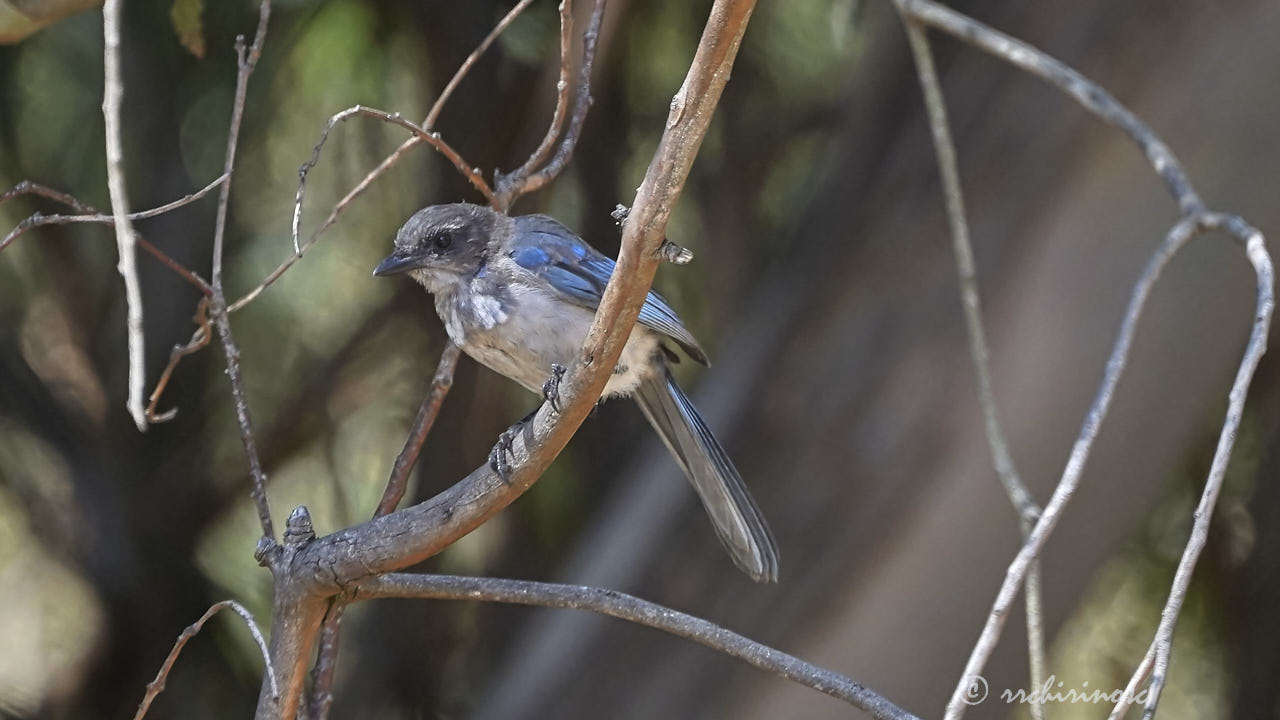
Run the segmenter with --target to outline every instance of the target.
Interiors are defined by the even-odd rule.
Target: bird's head
[[[486,207],[465,203],[430,206],[417,212],[403,225],[397,234],[394,251],[373,270],[374,276],[385,276],[407,272],[433,293],[476,273],[483,264],[490,248],[506,217]]]

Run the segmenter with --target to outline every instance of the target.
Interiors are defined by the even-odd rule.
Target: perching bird
[[[550,374],[570,364],[580,350],[615,264],[557,221],[545,215],[506,216],[483,206],[463,203],[428,207],[414,214],[397,233],[394,252],[374,269],[376,277],[407,272],[434,296],[435,307],[451,340],[474,359],[540,395]],[[706,355],[665,299],[650,291],[603,396],[633,396],[697,491],[720,539],[737,566],[757,582],[777,581],[778,555],[773,536],[733,464],[669,371],[667,359],[677,357],[662,343],[670,339],[696,361],[707,366]]]

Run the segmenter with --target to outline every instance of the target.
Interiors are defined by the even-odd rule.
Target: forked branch
[[[1151,669],[1155,668],[1144,716],[1154,716],[1167,665],[1174,626],[1207,530],[1222,479],[1232,449],[1248,387],[1265,347],[1273,305],[1272,264],[1260,234],[1236,216],[1208,212],[1172,152],[1147,126],[1100,87],[1048,55],[931,0],[896,0],[918,58],[928,58],[922,28],[935,27],[1049,82],[1097,116],[1123,130],[1138,145],[1175,200],[1183,216],[1148,263],[1134,290],[1100,387],[1053,494],[1007,572],[984,627],[946,709],[947,719],[958,719],[965,713],[965,691],[983,670],[998,641],[1011,604],[1076,488],[1128,357],[1136,325],[1152,288],[1170,258],[1197,234],[1210,229],[1226,231],[1242,243],[1257,276],[1257,309],[1247,348],[1231,390],[1227,414],[1191,536],[1178,569],[1152,649],[1129,684],[1134,690]],[[937,91],[930,60],[919,67],[927,96]],[[930,117],[935,137],[946,134],[945,115],[932,108]],[[1118,717],[1133,696],[1127,693],[1114,713]],[[940,107],[940,95],[928,99]]]

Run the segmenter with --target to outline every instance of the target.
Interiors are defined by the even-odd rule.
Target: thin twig
[[[266,668],[267,677],[274,695],[279,696],[275,672],[268,651],[266,642],[251,613],[240,604],[232,600],[226,600],[214,604],[194,623],[188,627],[180,634],[153,681],[147,685],[146,691],[133,720],[141,720],[146,714],[155,698],[164,690],[168,676],[180,653],[190,639],[201,631],[206,622],[223,609],[230,609],[244,620],[261,652]]]
[[[151,423],[167,422],[176,416],[177,409],[173,408],[163,413],[157,413],[156,408],[174,370],[183,357],[194,353],[208,345],[212,335],[208,314],[209,298],[205,296],[198,304],[193,321],[198,325],[189,342],[184,345],[175,345],[171,352],[169,361],[149,399],[149,403],[146,409],[147,420]]]
[[[1256,310],[1248,344],[1228,396],[1228,407],[1203,492],[1193,516],[1194,520],[1189,538],[1177,568],[1153,643],[1156,650],[1148,695],[1143,714],[1144,720],[1153,718],[1166,680],[1174,630],[1200,554],[1207,543],[1209,528],[1237,435],[1252,378],[1265,351],[1274,304],[1274,275],[1272,263],[1261,233],[1236,216],[1214,213],[1207,213],[1190,220],[1195,223],[1190,235],[1209,230],[1225,231],[1242,243],[1256,275],[1257,289]],[[1130,696],[1124,695],[1112,715],[1123,716],[1122,704],[1127,704]],[[1140,666],[1130,682],[1147,673]]]
[[[453,381],[453,377],[460,355],[460,349],[452,342],[446,341],[429,390],[418,412],[402,450],[395,460],[391,474],[383,495],[374,513],[374,517],[386,515],[394,511],[402,499],[406,491],[410,474]]]
[[[136,261],[136,234],[129,219],[127,184],[124,172],[124,156],[120,115],[123,92],[120,59],[121,0],[106,0],[103,8],[105,80],[102,108],[105,122],[108,185],[115,225],[119,259],[118,269],[124,280],[127,314],[127,338],[129,366],[127,407],[139,431],[145,431],[147,424],[143,403],[146,381],[142,299]]]
[[[929,43],[922,27],[906,22],[905,28],[921,84],[938,165],[952,240],[971,358],[977,382],[979,403],[983,417],[985,434],[997,476],[1017,514],[1024,542],[1042,511],[1020,478],[999,419],[989,367],[989,352],[983,322],[974,258],[965,208],[954,142],[951,136],[946,107]],[[1040,562],[1037,558],[1028,570],[1025,601],[1030,687],[1042,687],[1045,678],[1046,665],[1040,589]],[[1044,720],[1044,703],[1031,703],[1029,709],[1033,720]]]
[[[398,125],[408,130],[421,140],[428,143],[448,159],[463,176],[490,202],[494,202],[494,193],[483,177],[479,168],[470,166],[437,132],[427,130],[403,118],[400,113],[384,111],[360,105],[356,105],[330,117],[322,131],[320,138],[313,148],[312,155],[299,169],[299,185],[296,195],[291,234],[296,254],[301,254],[304,250],[299,237],[302,209],[307,177],[310,171],[319,161],[321,151],[332,129],[339,123],[357,116],[369,117]]]
[[[413,135],[405,141],[343,197],[317,229],[258,285],[227,307],[229,312],[236,312],[251,302],[284,274],[335,223],[351,203],[368,189],[374,181],[395,165],[411,150],[424,141],[417,135]],[[522,0],[510,10],[460,66],[433,105],[422,124],[425,129],[433,128],[447,100],[478,59],[521,12],[531,4],[532,0]]]
[[[605,0],[596,0],[583,40],[583,51],[573,108],[568,127],[561,139],[553,156],[543,167],[527,177],[517,174],[499,179],[500,195],[504,202],[504,206],[508,206],[519,196],[533,192],[547,185],[561,173],[571,158],[579,138],[591,102],[590,83],[599,32],[605,7]]]
[[[1035,47],[1007,35],[932,0],[895,0],[900,11],[912,21],[939,29],[1045,81],[1073,99],[1096,116],[1126,133],[1138,146],[1177,202],[1183,216],[1203,211],[1204,205],[1172,152],[1149,127],[1105,90],[1073,69]]]
[[[468,600],[590,611],[660,630],[698,643],[767,671],[846,702],[881,720],[914,720],[914,716],[874,691],[843,675],[812,664],[723,628],[709,621],[616,591],[583,586],[493,578],[393,573],[363,580],[355,587],[356,599],[381,598],[402,598]]]
[[[962,680],[947,707],[947,719],[962,717],[964,708],[963,693],[972,679],[980,675],[996,645],[1007,613],[1031,561],[1038,555],[1078,484],[1091,447],[1109,407],[1117,381],[1126,364],[1137,322],[1152,288],[1169,260],[1198,233],[1209,228],[1229,229],[1237,237],[1247,237],[1249,258],[1258,274],[1258,307],[1248,346],[1229,397],[1228,411],[1202,507],[1215,501],[1221,478],[1214,475],[1220,462],[1224,473],[1249,382],[1264,349],[1273,302],[1271,287],[1271,265],[1259,234],[1240,235],[1232,226],[1249,227],[1237,218],[1215,214],[1199,214],[1184,219],[1174,226],[1149,261],[1132,294],[1119,335],[1107,364],[1104,379],[1071,453],[1062,477],[1040,520],[1009,567],[991,612],[966,666]],[[1183,577],[1188,582],[1200,548],[1195,546],[1197,536],[1194,529],[1156,638],[1170,639],[1185,588],[1179,589],[1178,579]],[[1209,514],[1200,513],[1195,527],[1208,522]],[[1163,651],[1167,663],[1167,646]]]
[[[6,248],[21,235],[34,228],[49,225],[87,223],[114,225],[114,216],[101,214],[67,194],[39,186],[58,197],[41,192],[27,191],[63,202],[85,214],[73,215],[45,215],[37,212],[21,222],[0,241],[0,252]],[[212,288],[199,274],[182,265],[141,236],[136,234],[137,244],[207,296],[212,294]],[[226,180],[228,176],[224,174],[201,189],[182,198],[152,209],[131,213],[127,216],[131,220],[148,219],[167,213],[204,197]],[[23,182],[0,198],[0,202],[21,193],[15,191],[29,183]]]
[[[267,30],[271,8],[270,0],[262,0],[259,7],[259,19],[254,41],[246,53],[243,36],[237,36],[236,43],[238,70],[223,173],[228,177],[221,187],[215,225],[211,279],[212,295],[209,314],[218,330],[225,357],[242,444],[250,466],[252,481],[251,492],[259,518],[264,540],[274,542],[274,530],[266,491],[267,479],[258,454],[250,420],[247,399],[239,363],[239,351],[235,343],[230,324],[222,282],[222,261],[228,203],[237,145],[247,92],[248,81],[260,57]]]
[[[1153,256],[1135,288],[1098,393],[1090,409],[1053,496],[1007,572],[991,612],[947,707],[946,717],[950,719],[963,716],[965,690],[981,672],[996,644],[1013,598],[1054,527],[1066,502],[1074,494],[1100,424],[1107,413],[1116,382],[1124,367],[1136,322],[1151,288],[1167,260],[1198,231],[1221,216],[1205,213],[1203,204],[1172,152],[1148,127],[1101,88],[1062,63],[1028,45],[929,0],[895,0],[910,32],[924,26],[936,27],[1046,81],[1107,122],[1123,130],[1139,147],[1176,201],[1184,216]],[[1252,373],[1250,350],[1243,359],[1240,376],[1246,388]],[[1176,608],[1162,620],[1162,627],[1169,622],[1167,638],[1171,638]],[[1156,643],[1157,655],[1167,657],[1167,643]],[[1259,267],[1250,239],[1250,259]],[[1187,553],[1199,554],[1190,542]],[[1260,328],[1256,322],[1251,348]],[[1265,256],[1265,250],[1259,242],[1257,252]],[[1260,288],[1259,307],[1263,308],[1263,295]],[[1148,711],[1154,713],[1154,703],[1149,701]],[[1270,313],[1269,294],[1266,309]]]
[[[430,389],[416,418],[404,448],[397,458],[387,487],[375,513],[375,517],[392,512],[401,500],[407,487],[408,478],[450,386],[459,355],[459,349],[447,340]],[[330,607],[323,626],[308,704],[311,720],[326,720],[332,702],[332,690],[339,646],[338,640],[345,601],[335,597]],[[292,265],[338,218],[350,203],[422,140],[416,133],[405,141],[338,202],[325,220],[301,246],[295,238],[295,254],[291,256],[258,286],[231,306],[232,311],[248,303]],[[448,99],[479,58],[505,29],[533,0],[521,0],[498,23],[462,63],[433,104],[422,124],[425,130],[434,126]]]
[[[525,162],[516,171],[498,177],[499,194],[505,196],[508,185],[516,185],[527,178],[547,160],[563,128],[570,99],[570,77],[572,57],[572,38],[573,16],[571,0],[561,0],[559,5],[560,23],[560,55],[559,74],[557,84],[557,98],[551,122],[541,142]]]
[[[326,720],[334,699],[333,690],[339,646],[341,621],[348,601],[341,597],[335,597],[331,602],[321,627],[316,664],[313,670],[309,701],[306,705],[308,720]]]
[[[97,213],[97,210],[90,206],[81,203],[78,199],[71,195],[28,180],[20,181],[14,188],[0,194],[0,203],[15,197],[28,194],[40,196],[68,206],[81,213]]]

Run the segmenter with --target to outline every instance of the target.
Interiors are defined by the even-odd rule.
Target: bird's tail
[[[663,372],[653,374],[639,385],[634,396],[643,413],[661,437],[695,488],[711,520],[721,542],[739,568],[757,582],[776,582],[778,572],[778,551],[772,534],[734,465],[663,363]]]

